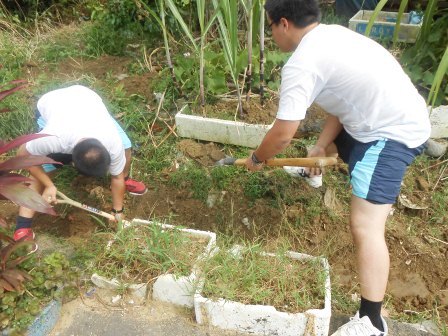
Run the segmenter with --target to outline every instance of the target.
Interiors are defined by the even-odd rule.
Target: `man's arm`
[[[300,120],[296,121],[292,121],[276,119],[272,128],[268,131],[259,147],[255,150],[254,154],[256,158],[260,161],[264,161],[271,158],[276,155],[280,153],[288,146],[296,131],[300,124]],[[254,162],[250,156],[246,161],[246,167],[250,170],[259,170],[261,167],[254,164]]]
[[[31,175],[35,180],[42,185],[44,189],[42,195],[45,200],[50,203],[56,201],[56,193],[57,189],[50,178],[45,172],[41,166],[33,166],[28,168]],[[32,154],[28,152],[26,148],[26,144],[22,144],[19,148],[17,152],[17,156],[32,155]]]
[[[326,120],[322,131],[315,146],[313,147],[318,147],[325,150],[332,144],[335,139],[341,131],[343,127],[339,120],[336,116],[329,115]],[[312,156],[319,156],[321,155],[309,155]],[[321,156],[326,156],[325,154]]]
[[[111,178],[111,185],[112,197],[113,209],[117,212],[119,212],[115,215],[121,214],[122,209],[123,211],[123,207],[124,195],[126,190],[125,185],[125,177],[123,172],[118,175],[112,175]],[[120,218],[123,216],[119,215],[121,216],[115,216]]]
[[[326,120],[322,131],[316,143],[313,147],[308,153],[308,157],[316,157],[333,156],[337,156],[337,148],[333,145],[334,149],[328,147],[332,145],[335,139],[341,131],[343,127],[339,120],[336,116],[329,115]],[[321,169],[317,168],[311,168],[309,171],[310,175],[312,176],[321,174]]]

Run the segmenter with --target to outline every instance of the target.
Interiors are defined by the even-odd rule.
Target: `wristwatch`
[[[260,161],[256,156],[254,152],[253,152],[251,156],[251,159],[254,165],[260,165],[264,163],[264,161]]]
[[[112,209],[112,213],[117,214],[122,214],[124,210],[124,206],[121,210],[117,210],[113,208]]]

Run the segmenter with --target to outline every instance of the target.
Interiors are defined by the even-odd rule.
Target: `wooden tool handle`
[[[57,203],[65,203],[82,209],[107,218],[113,221],[115,221],[115,217],[113,215],[95,208],[79,202],[73,200],[69,198],[61,192],[57,190],[57,195],[62,198],[61,199],[57,198]]]
[[[319,168],[327,166],[334,165],[337,163],[337,158],[333,157],[311,157],[309,158],[278,158],[270,159],[265,162],[265,165],[270,166],[290,166],[311,167],[317,167]],[[234,163],[234,165],[245,165],[246,159],[237,159]]]

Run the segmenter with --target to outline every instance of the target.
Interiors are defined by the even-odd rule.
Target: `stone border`
[[[271,335],[294,336],[304,335],[327,336],[329,329],[331,313],[331,295],[330,268],[327,259],[320,257],[315,257],[305,254],[294,252],[287,252],[287,256],[293,259],[302,260],[320,260],[326,274],[325,287],[324,309],[310,309],[302,313],[289,313],[277,311],[273,306],[255,305],[247,305],[237,302],[229,301],[222,299],[215,301],[206,298],[201,295],[201,290],[202,286],[198,288],[194,296],[194,302],[196,321],[200,324],[209,324],[222,329],[226,329],[258,335]],[[266,255],[275,257],[275,254],[267,253]]]
[[[182,137],[214,142],[222,143],[254,148],[258,146],[272,125],[252,124],[241,122],[196,116],[192,115],[188,115],[184,113],[189,107],[185,104],[175,116],[176,130],[178,135]]]
[[[152,292],[152,298],[157,300],[174,304],[180,306],[191,308],[193,307],[193,298],[195,290],[195,286],[198,281],[200,273],[196,265],[199,261],[209,257],[216,244],[216,234],[212,232],[181,228],[173,225],[138,219],[133,219],[130,225],[125,228],[126,229],[136,224],[153,225],[159,225],[164,229],[177,229],[193,237],[204,238],[208,240],[206,248],[198,257],[197,261],[193,266],[192,273],[187,276],[177,277],[172,274],[166,274],[159,276],[153,285]],[[92,282],[100,288],[115,289],[120,288],[120,283],[114,279],[110,280],[93,273],[92,278]],[[133,296],[141,299],[146,297],[146,284],[127,284]]]

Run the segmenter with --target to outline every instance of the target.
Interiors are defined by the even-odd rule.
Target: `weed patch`
[[[171,174],[169,182],[174,185],[181,189],[186,189],[191,191],[193,197],[200,200],[205,201],[211,188],[211,180],[206,170],[198,167],[193,164],[191,164],[182,168]]]
[[[186,276],[191,273],[193,264],[200,254],[204,249],[206,242],[200,241],[199,239],[190,237],[178,229],[173,229],[167,230],[158,225],[133,225],[131,227],[121,230],[112,237],[113,243],[98,256],[95,261],[95,268],[98,273],[109,278],[116,278],[125,283],[131,282],[136,283],[147,282],[155,280],[160,274],[171,273],[177,276]]]
[[[261,245],[254,244],[232,249],[229,245],[224,244],[220,249],[205,265],[204,273],[206,277],[202,296],[215,300],[219,298],[249,304],[272,305],[279,311],[292,312],[297,312],[312,308],[323,308],[325,283],[326,274],[318,261],[303,261],[292,259],[286,255],[284,250],[280,250],[273,256],[264,254]]]

